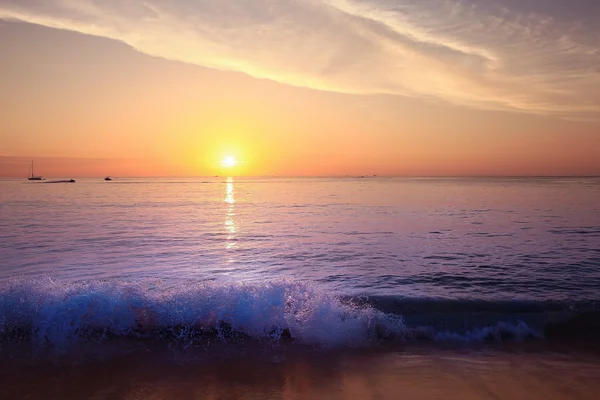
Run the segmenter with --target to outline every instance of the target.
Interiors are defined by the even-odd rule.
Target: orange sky
[[[298,175],[397,175],[406,176],[477,175],[600,175],[600,112],[552,110],[552,103],[543,110],[518,109],[507,107],[486,107],[481,104],[458,104],[440,95],[354,93],[350,90],[300,87],[271,79],[259,79],[241,71],[226,71],[146,55],[115,40],[26,23],[0,20],[0,177],[26,177],[31,159],[36,161],[36,172],[46,177],[125,176]],[[219,165],[227,155],[236,157],[241,165],[227,170]],[[454,91],[467,83],[457,79]]]

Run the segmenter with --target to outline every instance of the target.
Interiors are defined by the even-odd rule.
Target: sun
[[[234,167],[238,165],[238,163],[235,157],[231,156],[227,156],[222,160],[221,164],[223,167],[230,168]]]

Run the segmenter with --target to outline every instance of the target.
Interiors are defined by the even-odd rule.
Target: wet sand
[[[595,355],[562,352],[456,348],[458,349],[419,348],[400,351],[290,351],[285,349],[248,351],[228,350],[219,353],[200,351],[147,351],[146,355],[136,352],[128,356],[114,356],[104,360],[84,360],[16,365],[5,359],[0,370],[0,398],[5,399],[285,399],[440,399],[452,398],[468,400],[473,399],[597,399],[600,392],[600,359]]]

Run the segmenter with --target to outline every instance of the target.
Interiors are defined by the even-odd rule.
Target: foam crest
[[[30,334],[36,345],[65,346],[82,338],[120,336],[151,337],[168,336],[186,340],[205,334],[212,334],[224,339],[243,336],[258,339],[280,339],[286,337],[308,344],[361,346],[383,334],[401,334],[405,327],[401,317],[387,314],[367,306],[357,306],[343,302],[334,296],[303,283],[288,281],[277,281],[258,284],[185,282],[168,288],[159,281],[124,282],[118,281],[96,281],[75,283],[57,282],[50,279],[39,279],[26,281],[11,281],[0,288],[0,328],[3,335],[8,336],[15,333]]]
[[[302,344],[331,347],[342,346],[356,347],[373,345],[383,341],[401,342],[413,339],[424,339],[444,342],[450,341],[520,340],[543,337],[523,321],[489,323],[458,331],[436,329],[425,326],[409,326],[399,313],[387,313],[363,301],[346,297],[339,297],[309,284],[289,280],[267,281],[262,283],[181,281],[177,284],[156,280],[127,281],[113,280],[78,282],[57,281],[46,278],[31,280],[14,280],[0,284],[0,340],[30,339],[36,348],[63,348],[83,340],[101,341],[119,337],[126,338],[175,341],[185,345],[191,344],[198,340],[217,339],[227,342],[247,339],[276,341],[289,340]]]

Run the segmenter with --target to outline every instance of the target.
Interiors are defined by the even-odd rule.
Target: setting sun
[[[238,163],[234,156],[227,156],[222,160],[221,164],[223,167],[230,168],[237,166]]]

